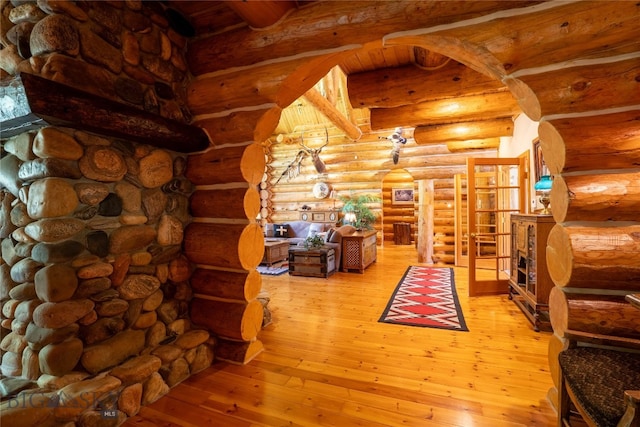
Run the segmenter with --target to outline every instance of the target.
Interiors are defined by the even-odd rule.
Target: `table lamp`
[[[544,207],[541,213],[544,215],[548,215],[552,212],[548,209],[550,202],[550,194],[552,187],[553,181],[550,175],[542,175],[539,181],[535,183],[534,188],[536,192],[540,195],[540,202]]]

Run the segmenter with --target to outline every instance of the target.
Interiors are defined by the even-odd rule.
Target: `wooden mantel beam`
[[[192,152],[201,151],[209,146],[209,138],[201,128],[165,118],[159,115],[150,113],[128,105],[102,98],[63,84],[34,75],[24,73],[0,87],[0,98],[7,102],[11,99],[15,107],[10,111],[5,111],[0,118],[0,129],[2,129],[2,138],[6,138],[34,128],[49,125],[68,126],[106,136],[119,138],[180,152]]]
[[[349,138],[353,140],[358,140],[362,136],[362,132],[356,125],[352,123],[338,110],[318,91],[314,88],[311,88],[303,95],[318,111],[324,115],[339,128],[344,131]]]

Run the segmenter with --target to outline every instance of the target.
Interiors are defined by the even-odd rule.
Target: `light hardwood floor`
[[[414,247],[391,245],[378,248],[378,261],[361,274],[339,272],[327,279],[288,276],[263,276],[263,285],[270,293],[273,322],[259,334],[267,349],[246,366],[217,362],[210,368],[186,380],[127,422],[127,426],[364,426],[368,427],[385,426],[555,426],[555,413],[545,396],[552,384],[547,359],[548,332],[535,332],[517,307],[505,296],[468,298],[467,269],[454,268],[457,291],[469,332],[455,332],[438,329],[392,325],[377,322],[392,292],[409,265],[419,265]]]

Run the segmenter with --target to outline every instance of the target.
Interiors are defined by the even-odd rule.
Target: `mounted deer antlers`
[[[329,143],[328,130],[325,128],[326,139],[324,144],[320,147],[316,149],[310,148],[304,144],[303,132],[301,132],[300,145],[302,148],[296,155],[292,161],[283,172],[274,185],[276,184],[287,174],[287,180],[295,178],[300,174],[301,164],[306,157],[310,155],[314,166],[317,172],[321,174],[326,172],[326,165],[319,157],[322,150]]]

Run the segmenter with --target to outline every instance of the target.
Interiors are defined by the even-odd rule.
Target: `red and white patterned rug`
[[[452,268],[445,268],[410,266],[397,286],[379,321],[380,322],[406,325],[438,328],[461,331],[468,331],[458,299],[454,281],[454,273]]]

